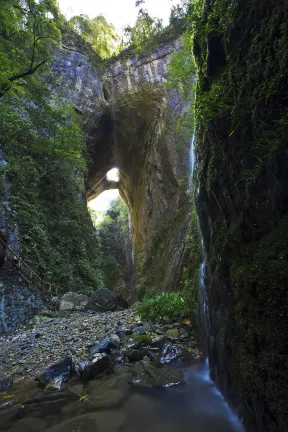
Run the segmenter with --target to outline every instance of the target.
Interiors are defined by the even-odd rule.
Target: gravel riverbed
[[[84,359],[89,357],[89,348],[116,333],[121,337],[121,343],[117,352],[117,363],[124,363],[127,359],[127,350],[130,351],[130,359],[138,355],[137,346],[131,344],[131,337],[146,338],[165,337],[169,343],[166,348],[167,355],[174,358],[172,362],[182,355],[178,349],[170,344],[180,344],[195,358],[201,358],[195,338],[195,333],[190,325],[181,321],[175,322],[159,321],[156,325],[141,320],[133,310],[121,311],[90,314],[86,312],[75,312],[67,313],[61,317],[56,315],[51,317],[36,316],[29,324],[8,335],[0,336],[0,381],[8,376],[12,376],[14,383],[26,383],[36,378],[44,372],[46,368],[62,360],[66,357],[80,358]]]

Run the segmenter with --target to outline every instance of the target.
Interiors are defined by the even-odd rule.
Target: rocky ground
[[[61,387],[62,382],[67,381],[74,375],[78,375],[80,379],[85,380],[100,376],[118,367],[126,364],[137,363],[136,375],[141,376],[145,372],[145,380],[147,385],[162,386],[169,385],[169,378],[159,383],[159,375],[153,368],[188,363],[199,359],[201,355],[196,342],[195,334],[189,321],[177,320],[173,322],[167,319],[160,320],[156,323],[142,322],[133,310],[122,311],[98,313],[78,312],[57,312],[49,316],[37,315],[25,326],[13,333],[0,337],[0,391],[10,387],[13,382],[26,384],[36,379],[45,386],[52,382],[52,386]]]

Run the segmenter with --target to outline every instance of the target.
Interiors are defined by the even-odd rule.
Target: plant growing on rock
[[[160,294],[151,298],[147,298],[142,301],[136,304],[136,310],[139,315],[144,318],[154,320],[158,318],[166,317],[170,318],[189,317],[191,313],[190,305],[186,301],[186,292],[176,292],[164,293],[164,292]]]

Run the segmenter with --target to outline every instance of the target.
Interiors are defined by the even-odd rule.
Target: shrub
[[[153,320],[164,317],[175,318],[189,316],[191,312],[189,305],[186,301],[185,296],[187,295],[183,292],[172,292],[170,293],[162,293],[159,295],[144,300],[136,304],[136,311],[141,317]]]

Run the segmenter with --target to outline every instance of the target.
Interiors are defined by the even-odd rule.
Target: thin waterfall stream
[[[131,245],[131,258],[132,268],[133,274],[135,271],[135,259],[134,254],[133,237],[133,230],[131,220],[131,216],[129,212],[128,213],[128,220],[129,234]]]
[[[235,430],[244,432],[244,428],[235,413],[231,409],[221,393],[216,386],[214,382],[211,378],[210,369],[209,358],[207,354],[208,348],[208,340],[210,335],[209,310],[208,295],[206,285],[206,272],[207,264],[203,238],[199,223],[198,223],[201,239],[201,250],[203,259],[200,268],[199,286],[200,296],[200,307],[204,338],[204,352],[206,351],[206,356],[203,368],[200,370],[200,374],[203,380],[210,383],[213,388],[213,392],[221,398],[227,409],[227,416],[232,420],[230,421],[234,424]],[[197,157],[195,149],[195,135],[193,134],[191,141],[189,156],[189,166],[190,170],[189,175],[189,184],[192,194],[194,194],[194,189],[197,184],[195,181],[197,177]],[[200,191],[200,186],[198,183],[197,191],[196,193],[198,198]]]

